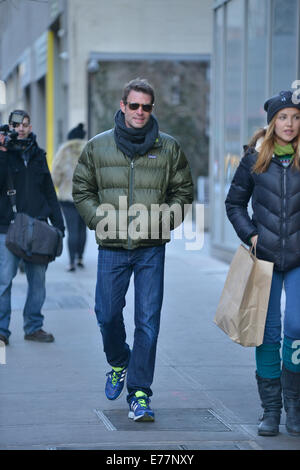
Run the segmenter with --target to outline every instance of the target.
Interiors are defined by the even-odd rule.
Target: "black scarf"
[[[30,133],[26,139],[21,139],[16,141],[16,145],[14,147],[15,152],[17,152],[22,158],[26,166],[27,166],[28,163],[30,159],[35,153],[38,147],[36,140],[36,135],[32,133]]]
[[[125,123],[124,114],[120,109],[115,116],[115,121],[114,136],[117,147],[132,159],[136,155],[143,155],[147,153],[154,144],[158,136],[158,123],[155,117],[151,115],[149,120],[143,128],[136,129],[127,127]]]

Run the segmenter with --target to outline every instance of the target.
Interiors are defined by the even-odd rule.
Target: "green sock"
[[[116,372],[120,372],[125,368],[123,367],[112,367],[112,369]]]
[[[256,365],[257,373],[260,377],[273,379],[274,378],[279,378],[281,374],[280,344],[281,343],[275,343],[273,344],[263,344],[257,347],[256,348]]]
[[[138,392],[135,392],[135,396],[138,398],[145,396],[147,396],[144,392],[140,391],[136,391]]]

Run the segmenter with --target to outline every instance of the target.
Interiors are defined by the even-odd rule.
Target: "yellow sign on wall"
[[[50,170],[52,166],[54,147],[54,35],[53,31],[48,31],[47,52],[47,62],[46,85],[46,147],[48,163]]]

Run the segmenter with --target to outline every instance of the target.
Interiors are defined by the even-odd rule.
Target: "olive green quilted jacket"
[[[159,245],[170,240],[170,231],[183,222],[184,212],[193,201],[193,183],[187,159],[175,139],[168,135],[160,132],[154,145],[147,154],[131,159],[119,150],[115,143],[113,129],[97,135],[88,142],[82,152],[73,175],[73,199],[80,214],[89,228],[96,231],[96,242],[103,247],[110,247],[132,249],[143,246]],[[169,209],[174,203],[176,210]]]

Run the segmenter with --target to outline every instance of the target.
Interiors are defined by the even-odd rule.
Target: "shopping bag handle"
[[[252,244],[249,248],[249,250],[250,254],[256,258],[256,244]]]

